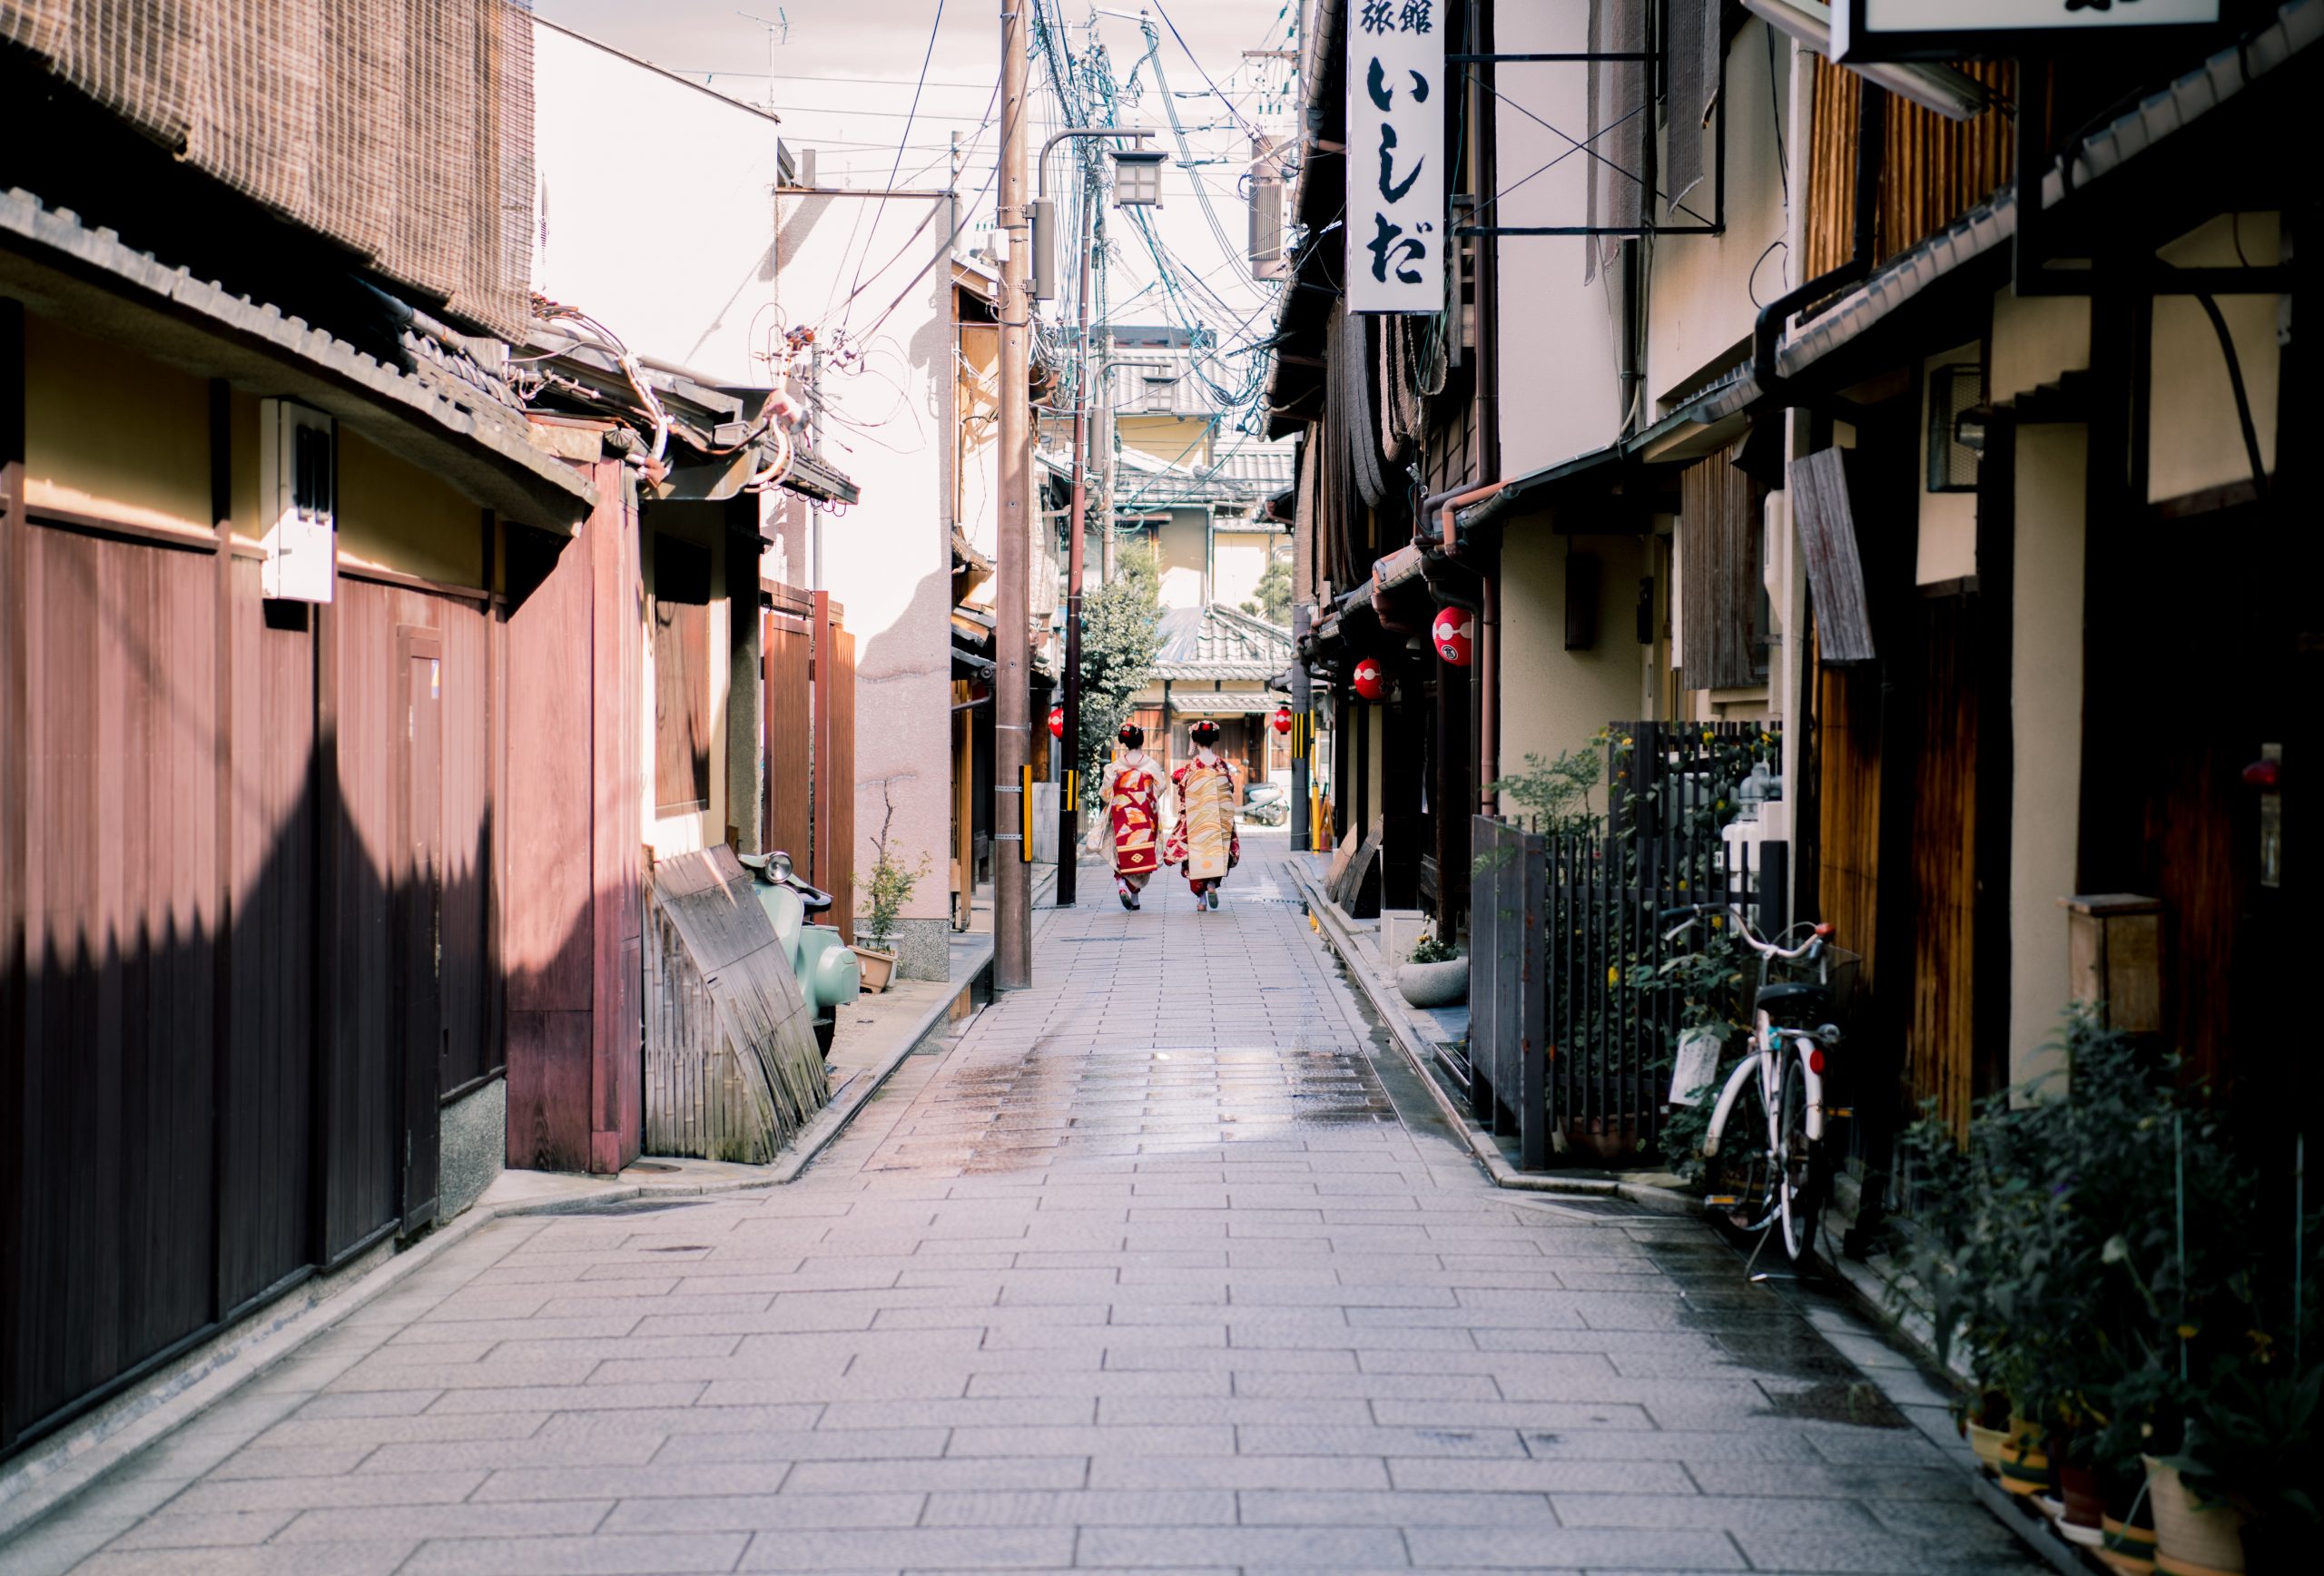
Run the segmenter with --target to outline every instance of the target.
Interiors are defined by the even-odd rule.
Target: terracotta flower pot
[[[2096,1545],[2104,1511],[2104,1490],[2100,1474],[2089,1468],[2061,1462],[2057,1473],[2060,1494],[2064,1508],[2060,1532],[2072,1541],[2088,1545]]]
[[[2147,1456],[2148,1488],[2156,1528],[2156,1570],[2160,1576],[2231,1576],[2245,1571],[2240,1513],[2230,1505],[2216,1502],[2200,1506],[2176,1468]]]
[[[899,954],[857,945],[851,949],[862,963],[862,988],[864,991],[877,993],[884,990],[891,980]]]

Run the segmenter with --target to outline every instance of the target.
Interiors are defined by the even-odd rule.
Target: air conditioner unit
[[[336,529],[335,425],[328,415],[287,399],[261,400],[261,496],[267,508],[261,583],[268,598],[319,603],[332,602],[336,577]]]

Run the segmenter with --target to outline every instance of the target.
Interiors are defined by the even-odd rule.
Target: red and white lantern
[[[1472,662],[1475,615],[1469,610],[1445,606],[1435,615],[1431,626],[1432,642],[1442,660],[1450,665],[1464,667]]]
[[[1274,729],[1279,735],[1288,735],[1292,727],[1292,714],[1288,707],[1279,707],[1272,714],[1271,722]]]
[[[1064,711],[1062,705],[1053,705],[1049,714],[1047,723],[1048,730],[1054,738],[1061,739],[1064,729]]]
[[[1382,669],[1376,661],[1366,656],[1356,664],[1352,673],[1352,685],[1357,695],[1367,701],[1378,701],[1384,695],[1386,687]]]

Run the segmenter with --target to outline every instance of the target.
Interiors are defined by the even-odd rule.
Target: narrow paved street
[[[1177,881],[1157,880],[1143,913],[1120,912],[1101,879],[1038,938],[1039,986],[1003,999],[939,1054],[914,1057],[837,1147],[793,1187],[739,1197],[496,1224],[136,1465],[17,1551],[28,1570],[77,1569],[93,1573],[874,1571],[1135,1567],[1178,1571],[1430,1569],[1923,1572],[2021,1569],[2018,1545],[1973,1502],[1966,1478],[1842,1362],[1774,1287],[1747,1285],[1738,1256],[1694,1221],[1492,1190],[1393,1053],[1381,1049],[1301,914],[1273,838],[1257,841],[1217,913],[1197,914]]]

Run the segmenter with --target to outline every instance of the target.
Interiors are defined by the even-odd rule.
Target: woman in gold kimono
[[[1162,776],[1154,763],[1143,754],[1144,731],[1134,723],[1126,723],[1118,733],[1125,752],[1105,767],[1089,842],[1107,854],[1117,879],[1118,894],[1125,910],[1137,911],[1142,888],[1159,867]]]
[[[1171,775],[1177,817],[1165,847],[1164,862],[1179,865],[1201,907],[1215,910],[1218,905],[1217,888],[1239,859],[1239,842],[1234,823],[1237,796],[1234,767],[1215,753],[1221,731],[1216,721],[1196,722],[1189,731],[1195,755]]]

